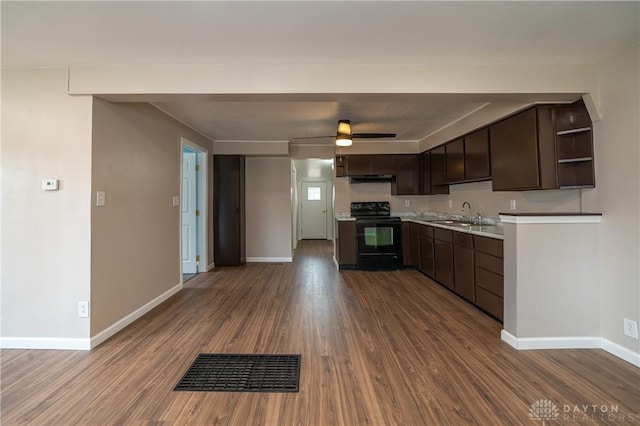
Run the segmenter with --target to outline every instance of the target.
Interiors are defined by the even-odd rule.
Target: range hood
[[[392,175],[360,175],[358,176],[351,176],[348,181],[352,184],[357,183],[362,183],[385,182],[392,182]]]

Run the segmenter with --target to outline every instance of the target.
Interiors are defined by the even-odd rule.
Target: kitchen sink
[[[458,226],[467,227],[473,225],[470,223],[453,220],[431,220],[430,223],[446,225],[453,226]]]

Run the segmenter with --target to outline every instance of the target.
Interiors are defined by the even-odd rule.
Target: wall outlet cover
[[[637,340],[639,338],[638,335],[638,326],[636,321],[631,320],[627,318],[623,318],[623,322],[624,332],[625,335],[635,339]]]
[[[89,302],[87,301],[82,301],[78,302],[78,317],[82,318],[86,318],[89,317]]]

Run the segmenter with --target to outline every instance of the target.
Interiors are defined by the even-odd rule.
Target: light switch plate
[[[101,206],[105,206],[106,202],[106,193],[103,191],[97,191],[96,200],[96,206],[100,207]]]
[[[172,204],[174,208],[175,207],[179,206],[180,202],[180,200],[179,196],[173,196],[172,200]]]

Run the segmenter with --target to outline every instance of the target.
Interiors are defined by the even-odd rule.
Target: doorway
[[[197,145],[183,138],[181,142],[182,155],[181,155],[180,238],[181,270],[183,283],[194,277],[197,273],[206,271],[207,265],[207,214],[206,210],[207,202],[207,164],[208,152]]]
[[[316,182],[303,181],[301,187],[301,235],[302,239],[327,239],[327,183],[323,181],[314,181]]]

